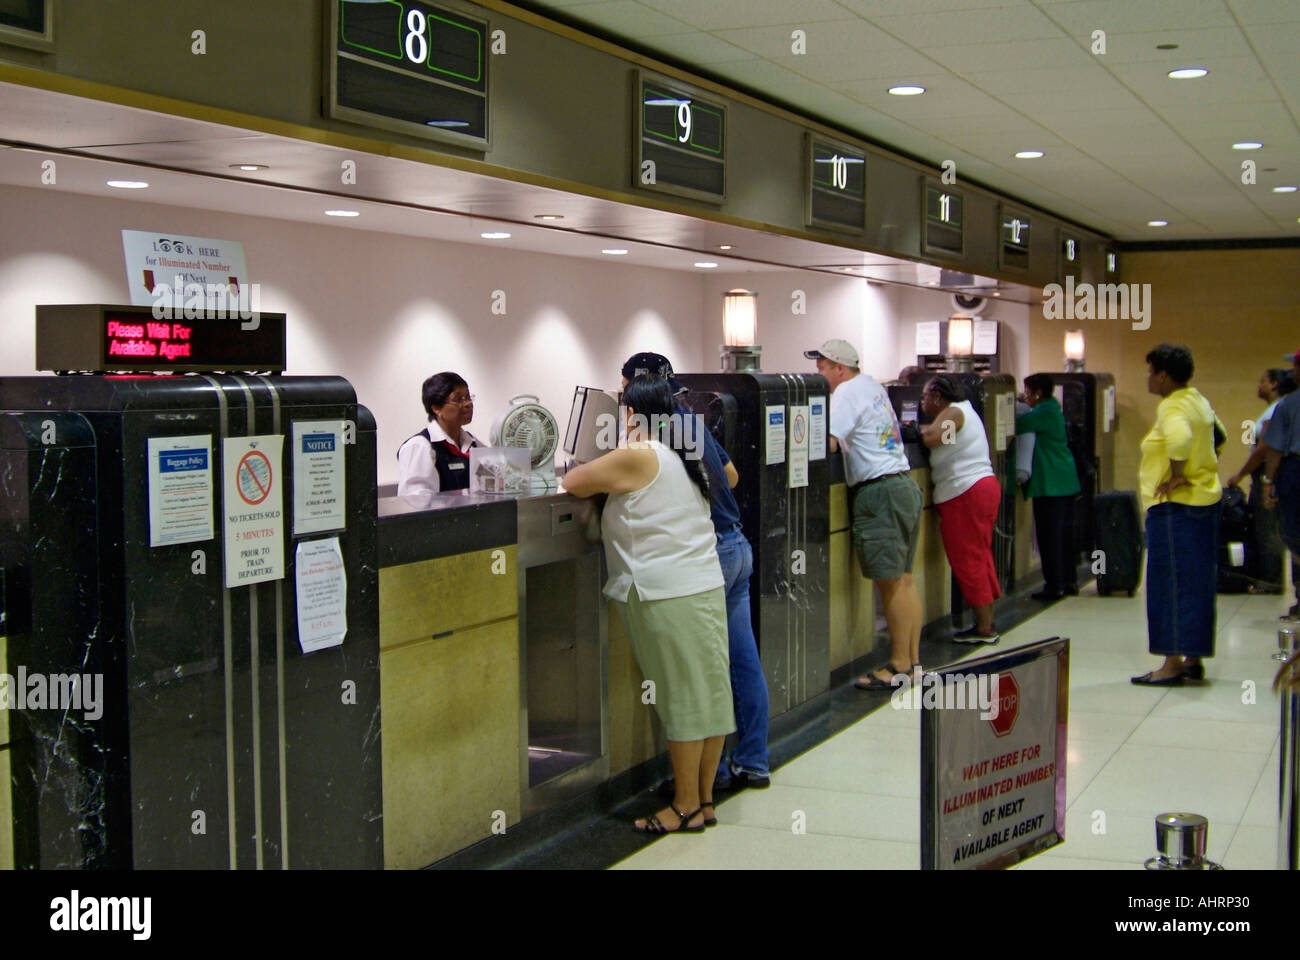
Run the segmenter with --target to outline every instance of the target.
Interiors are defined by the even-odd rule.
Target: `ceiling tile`
[[[1300,22],[1300,5],[1293,0],[1228,0],[1229,5],[1238,20],[1243,24],[1251,25],[1260,24],[1291,23]]]
[[[964,78],[970,83],[996,96],[1023,91],[1032,91],[1043,94],[1062,92],[1088,91],[1092,95],[1104,97],[1117,95],[1125,92],[1121,84],[1112,78],[1106,71],[1095,65],[1089,65],[1081,68],[1074,67],[1001,70],[967,73]]]
[[[1206,58],[1195,65],[1209,68],[1209,75],[1198,79],[1178,80],[1168,78],[1166,66],[1147,63],[1117,64],[1112,67],[1113,74],[1146,102],[1156,107],[1179,105],[1245,103],[1273,100],[1277,95],[1276,88],[1257,60],[1253,58]]]
[[[795,26],[821,21],[846,19],[846,10],[832,0],[800,0],[796,3],[789,0],[710,0],[703,2],[696,0],[641,0],[642,5],[706,30],[714,31],[747,26],[765,26],[783,24]]]
[[[1279,137],[1291,138],[1296,132],[1295,120],[1279,100],[1253,103],[1247,111],[1236,104],[1198,103],[1163,106],[1160,112],[1170,126],[1192,141],[1209,141],[1218,140],[1223,148],[1228,149],[1233,141],[1258,140],[1266,143]]]
[[[1102,29],[1109,34],[1132,33],[1177,29],[1193,24],[1202,28],[1234,26],[1234,20],[1221,0],[1079,0],[1075,2],[1044,5],[1042,9],[1046,15],[1075,35],[1090,37],[1093,30]]]
[[[969,43],[987,43],[1011,40],[1060,39],[1062,30],[1036,8],[1023,6],[1013,8],[1001,7],[989,9],[874,18],[872,22],[917,48],[940,45],[955,45]]]
[[[798,56],[834,56],[852,60],[877,51],[907,49],[905,45],[884,31],[857,18],[832,22],[810,23],[806,26],[795,28],[787,24],[773,27],[748,27],[714,30],[714,35],[766,57],[791,57],[794,41],[791,35],[794,29],[804,29],[806,53]]]
[[[1023,7],[1027,5],[1025,0],[839,0],[841,5],[867,18],[874,18],[895,15],[946,12],[960,10],[971,10],[1001,7]]]
[[[622,36],[638,41],[656,37],[683,33],[687,31],[689,24],[649,9],[634,0],[606,0],[600,2],[565,8],[565,14],[582,22],[593,26],[597,32]]]
[[[697,32],[678,36],[660,37],[652,44],[653,48],[666,56],[670,56],[682,61],[706,66],[721,63],[758,59],[754,53],[706,33]]]
[[[827,84],[876,79],[876,86],[885,94],[892,85],[915,82],[914,77],[934,72],[936,65],[932,60],[900,44],[897,49],[877,52],[856,58],[803,56],[772,58],[784,66],[819,83]]]
[[[1009,68],[1082,67],[1089,65],[1093,58],[1078,42],[1069,38],[1035,40],[1031,43],[1013,42],[973,43],[928,47],[925,52],[942,66],[961,74]]]
[[[1166,71],[1196,63],[1199,58],[1248,57],[1255,55],[1240,28],[1233,26],[1207,29],[1182,28],[1151,32],[1125,33],[1108,32],[1106,53],[1097,57],[1098,62],[1106,64],[1145,62],[1162,65]],[[1177,50],[1158,50],[1156,45],[1170,42],[1180,44]]]

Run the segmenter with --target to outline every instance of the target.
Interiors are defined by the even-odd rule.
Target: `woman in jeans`
[[[672,391],[666,382],[644,373],[630,381],[623,397],[628,444],[569,472],[564,479],[564,490],[579,497],[610,493],[601,520],[609,577],[603,592],[615,602],[645,680],[651,681],[655,708],[666,731],[676,793],[668,808],[634,823],[637,831],[650,833],[699,832],[713,822],[713,784],[726,736],[736,729],[730,684],[724,583],[709,512],[708,479],[699,459],[688,459],[678,417],[674,423]]]
[[[956,642],[995,643],[1000,639],[993,622],[993,602],[1002,595],[992,553],[992,538],[1003,492],[993,470],[984,425],[957,385],[946,376],[932,378],[925,386],[921,403],[923,413],[932,420],[921,429],[921,440],[930,451],[930,474],[933,485],[933,500],[940,519],[940,531],[946,554],[965,601],[975,612],[975,626],[954,635]]]
[[[1161,344],[1145,356],[1149,366],[1148,391],[1160,397],[1155,424],[1142,442],[1139,475],[1140,494],[1146,513],[1147,564],[1146,593],[1150,653],[1165,657],[1159,668],[1132,679],[1134,684],[1171,686],[1205,679],[1202,658],[1213,656],[1216,627],[1217,541],[1222,487],[1217,472],[1215,429],[1223,429],[1206,398],[1188,384],[1194,371],[1192,355],[1186,347]]]

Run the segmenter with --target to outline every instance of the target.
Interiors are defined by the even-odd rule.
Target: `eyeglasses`
[[[470,394],[463,397],[449,397],[447,402],[463,406],[474,402],[476,395]]]

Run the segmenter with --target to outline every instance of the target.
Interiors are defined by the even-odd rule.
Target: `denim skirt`
[[[1150,653],[1165,656],[1213,657],[1216,627],[1217,571],[1217,548],[1220,505],[1194,506],[1175,503],[1162,503],[1150,507],[1146,517],[1147,558],[1146,589],[1149,647]]]

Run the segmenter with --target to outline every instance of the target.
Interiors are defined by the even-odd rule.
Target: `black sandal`
[[[853,683],[856,689],[868,691],[893,691],[900,685],[893,683],[893,678],[889,681],[881,680],[872,673],[865,678],[858,679]],[[910,682],[911,676],[911,667],[900,671],[891,661],[887,661],[885,667],[893,672],[894,677],[903,676]]]
[[[717,825],[718,821],[715,814],[714,816],[706,816],[703,822],[704,827],[713,827]],[[704,807],[715,808],[715,804],[711,802],[701,802],[701,811]]]
[[[639,833],[664,834],[684,832],[695,833],[702,833],[706,828],[705,824],[695,827],[688,826],[689,821],[697,814],[701,813],[703,807],[698,807],[688,814],[684,814],[671,802],[669,806],[679,817],[679,824],[677,828],[669,829],[659,819],[656,813],[644,818],[646,825],[644,829],[634,824],[634,830]]]

